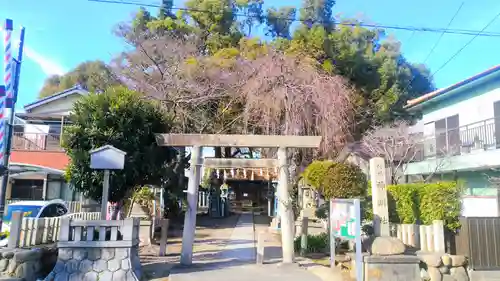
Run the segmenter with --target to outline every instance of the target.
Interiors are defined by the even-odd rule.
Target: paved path
[[[215,255],[209,260],[204,260],[196,262],[191,266],[187,267],[176,267],[172,270],[169,281],[196,281],[200,280],[207,281],[253,281],[257,280],[262,281],[321,281],[321,279],[312,273],[301,268],[297,265],[292,265],[268,264],[259,266],[255,265],[255,238],[253,218],[252,214],[242,214],[239,219],[234,229],[223,250]]]
[[[223,250],[220,254],[220,258],[224,260],[237,260],[239,263],[244,261],[250,263],[254,262],[256,258],[255,241],[254,230],[253,215],[250,213],[242,213],[226,245]]]

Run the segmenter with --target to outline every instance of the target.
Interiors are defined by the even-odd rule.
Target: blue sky
[[[24,0],[3,0],[9,3],[4,3],[0,10],[0,20],[11,18],[17,31],[21,25],[26,26],[25,54],[22,69],[19,98],[17,108],[21,109],[23,105],[34,100],[46,77],[51,74],[62,74],[84,61],[99,59],[108,61],[125,47],[122,42],[112,34],[112,28],[119,22],[130,19],[137,6],[100,3],[83,0],[46,0],[42,1]],[[334,8],[334,14],[340,14],[344,17],[360,17],[370,23],[393,25],[433,27],[445,27],[463,0],[422,0],[418,1],[398,0],[337,0],[337,4]],[[500,57],[497,50],[500,43],[500,37],[479,37],[434,77],[437,86],[442,87],[452,84],[500,63]],[[477,1],[467,0],[450,28],[481,30],[500,10],[500,0],[485,0]],[[412,62],[423,62],[440,35],[439,33],[396,31],[387,31],[402,42],[404,55]],[[472,37],[462,35],[445,35],[436,49],[426,63],[432,71],[436,70]],[[266,5],[300,5],[301,0],[266,0]],[[500,18],[486,30],[500,32]],[[144,3],[158,3],[154,1],[144,0]],[[182,5],[182,1],[176,1],[177,6]],[[18,38],[18,33],[14,32],[14,39]]]

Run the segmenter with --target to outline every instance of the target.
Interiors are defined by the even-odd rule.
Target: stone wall
[[[67,248],[59,249],[59,253],[58,260],[53,270],[45,280],[50,281],[54,280],[61,281],[78,281],[82,280],[91,281],[138,281],[141,277],[141,267],[138,255],[137,248],[125,248]]]
[[[42,249],[0,249],[0,279],[10,277],[18,278],[23,279],[26,281],[34,281],[41,276],[42,266],[41,260],[43,255]]]
[[[469,281],[470,279],[468,275],[466,267],[467,265],[467,261],[466,257],[458,255],[454,255],[430,253],[418,253],[419,258],[424,264],[421,269],[421,276],[423,280],[438,281],[446,280],[447,281]]]

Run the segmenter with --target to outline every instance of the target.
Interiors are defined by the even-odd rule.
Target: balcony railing
[[[59,134],[33,133],[16,132],[13,134],[12,145],[12,150],[26,150],[49,151],[62,151],[60,136]]]
[[[500,149],[500,119],[496,119],[492,118],[445,131],[437,131],[433,136],[423,136],[423,140],[418,151],[415,161],[419,161],[430,158],[460,155],[468,154],[481,151],[496,149]]]

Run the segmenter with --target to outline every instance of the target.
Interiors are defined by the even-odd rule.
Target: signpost
[[[110,145],[106,145],[104,146],[90,151],[91,161],[90,165],[92,169],[104,170],[103,189],[102,193],[101,206],[101,219],[106,219],[109,191],[109,184],[110,170],[122,170],[124,167],[124,160],[126,152],[120,150]]]
[[[2,221],[5,208],[5,199],[9,176],[8,169],[11,151],[11,147],[15,115],[15,109],[19,88],[20,73],[23,55],[25,32],[25,28],[21,27],[17,59],[12,57],[12,43],[13,21],[6,18],[3,30],[4,40],[4,85],[0,85],[0,231],[3,224]],[[11,108],[8,118],[4,115],[7,108]]]
[[[330,249],[330,264],[332,268],[335,267],[335,246],[336,242],[334,238],[338,237],[355,241],[356,249],[355,257],[356,269],[356,276],[358,281],[362,281],[363,275],[362,245],[361,242],[361,218],[360,199],[331,199],[330,202]]]

